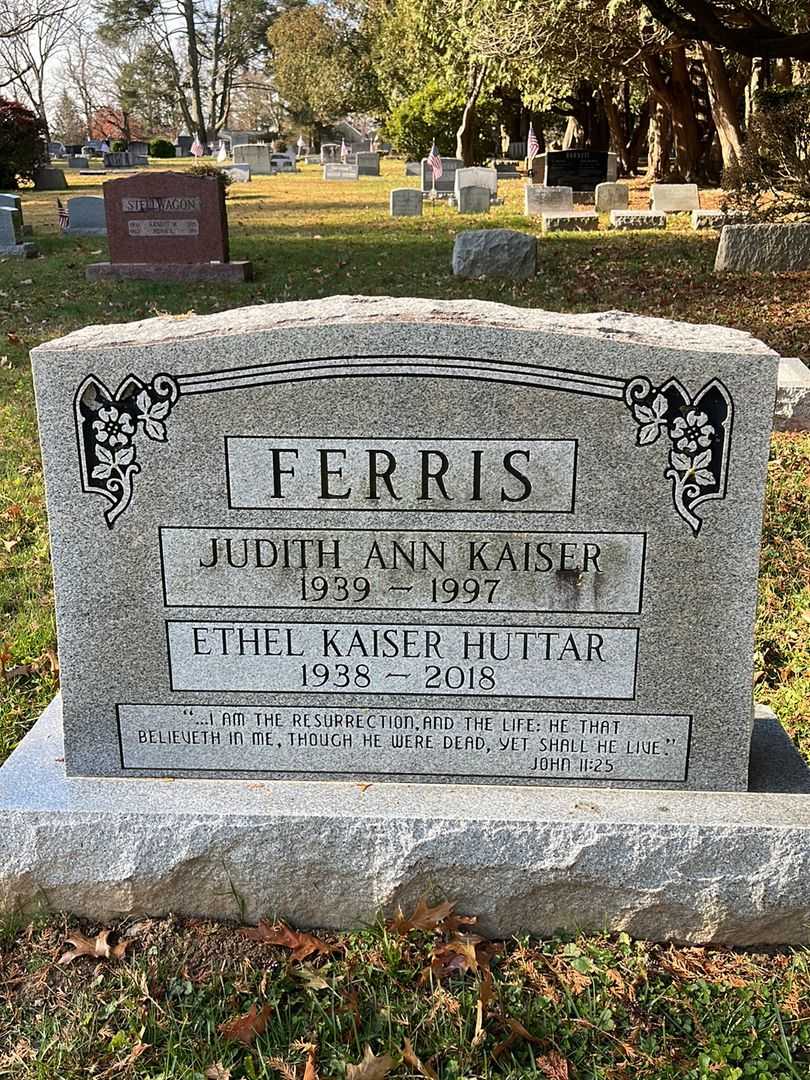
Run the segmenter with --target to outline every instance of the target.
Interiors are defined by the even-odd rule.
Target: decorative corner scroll
[[[727,470],[733,414],[732,400],[725,386],[718,380],[711,380],[693,398],[676,378],[671,378],[656,389],[646,377],[638,377],[629,381],[625,387],[624,398],[638,426],[636,440],[638,447],[655,443],[664,430],[671,443],[664,477],[671,480],[673,505],[676,511],[698,536],[703,521],[695,512],[699,505],[707,500],[724,499],[726,492]]]
[[[149,439],[159,442],[167,442],[166,421],[180,393],[177,382],[168,374],[157,374],[148,385],[130,373],[113,393],[95,376],[89,375],[78,389],[75,399],[76,424],[82,475],[82,487],[84,491],[101,495],[112,505],[103,513],[109,529],[126,509],[132,497],[133,477],[141,471],[137,458],[137,438],[142,433]]]

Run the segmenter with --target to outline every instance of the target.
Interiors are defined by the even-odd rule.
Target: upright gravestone
[[[19,215],[19,220],[21,224],[23,236],[31,236],[33,231],[31,226],[25,224],[22,204],[22,200],[19,194],[13,193],[0,193],[0,207],[17,211]]]
[[[133,163],[131,154],[127,151],[116,151],[102,154],[105,169],[130,168]]]
[[[34,244],[24,241],[23,225],[21,213],[18,209],[6,206],[0,206],[0,253],[3,257],[12,256],[27,258],[36,256],[38,252]]]
[[[391,217],[408,216],[421,216],[423,209],[423,195],[420,190],[412,188],[391,189],[389,197],[389,209]]]
[[[465,185],[458,190],[457,205],[459,213],[466,214],[488,213],[491,205],[491,195],[490,188]]]
[[[301,923],[355,924],[393,897],[425,888],[474,902],[501,931],[642,926],[645,935],[761,941],[806,931],[809,810],[794,796],[746,795],[752,726],[752,638],[762,505],[778,357],[743,332],[617,314],[561,315],[481,303],[346,297],[85,329],[33,351],[56,592],[64,745],[57,701],[0,775],[0,894],[10,908],[39,896],[92,917],[143,909],[223,913],[229,880],[248,897],[248,911],[280,910]],[[764,761],[787,760],[772,729]],[[778,889],[740,887],[778,874]],[[151,218],[152,204],[126,211]]]
[[[201,177],[185,173],[165,172],[139,175],[106,182],[103,187],[110,262],[90,264],[85,271],[88,280],[115,278],[198,281],[245,281],[253,275],[250,261],[230,262],[224,186],[217,177]]]
[[[325,164],[340,161],[340,154],[341,148],[339,144],[335,143],[322,143],[320,150],[320,163]]]
[[[454,192],[457,201],[462,187],[472,187],[487,188],[493,200],[497,195],[498,181],[498,172],[494,169],[480,167],[458,168],[455,173]]]
[[[573,211],[573,190],[568,186],[546,187],[542,185],[529,183],[525,185],[525,216],[538,216],[545,212],[556,211]]]
[[[234,145],[233,152],[233,164],[243,164],[250,167],[251,175],[269,175],[272,171],[270,158],[271,150],[267,144],[248,144]]]
[[[381,155],[377,152],[365,151],[359,151],[356,155],[356,162],[360,176],[380,176],[380,159]]]
[[[67,205],[69,224],[64,231],[66,235],[107,235],[106,219],[105,202],[104,198],[96,196],[79,196],[67,200]]]
[[[573,149],[558,151],[547,151],[545,155],[545,170],[544,183],[549,186],[570,186],[574,192],[594,192],[598,184],[616,180],[616,154],[607,152]]]
[[[63,169],[46,166],[35,168],[34,175],[34,185],[36,191],[66,190],[68,186]]]
[[[422,159],[422,190],[428,192],[435,191],[440,194],[453,194],[455,190],[455,179],[456,171],[464,166],[463,159],[441,157],[442,175],[435,182],[427,158]]]

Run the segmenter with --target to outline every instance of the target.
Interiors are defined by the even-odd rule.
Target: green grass
[[[405,938],[382,925],[329,940],[339,948],[330,956],[298,963],[282,948],[248,941],[233,927],[167,919],[137,923],[125,962],[79,959],[59,967],[66,928],[55,919],[31,928],[0,952],[0,1078],[12,1080],[79,1080],[88,1077],[140,1077],[147,1080],[201,1080],[217,1062],[235,1080],[302,1075],[308,1046],[314,1046],[315,1073],[323,1080],[343,1078],[369,1045],[375,1055],[391,1054],[394,1077],[418,1077],[419,1071],[401,1060],[406,1037],[424,1066],[443,1080],[542,1077],[576,1080],[805,1080],[810,1073],[810,954],[801,951],[760,953],[649,945],[622,935],[505,942],[491,962],[492,983],[487,974],[487,953],[479,946],[480,968],[440,980],[430,966],[447,933],[415,932]],[[248,1048],[224,1036],[217,1028],[254,1007],[271,1006],[267,1028]]]
[[[304,967],[318,972],[314,981],[275,948],[245,942],[233,929],[170,919],[140,924],[127,960],[116,965],[80,959],[64,969],[56,964],[64,929],[55,918],[30,922],[18,917],[0,927],[0,1079],[55,1080],[91,1077],[198,1080],[218,1061],[233,1079],[303,1075],[307,1044],[315,1042],[320,1080],[344,1077],[369,1043],[376,1054],[392,1053],[398,1077],[420,1075],[415,1066],[401,1065],[404,1037],[442,1079],[552,1076],[555,1052],[570,1065],[570,1080],[729,1080],[810,1078],[810,1015],[808,954],[664,948],[618,936],[512,943],[493,961],[494,996],[482,1013],[482,1033],[475,1037],[480,980],[471,972],[442,983],[419,981],[436,945],[430,934],[405,941],[380,927],[346,936],[339,953]],[[561,311],[623,309],[645,314],[719,323],[749,330],[786,355],[810,356],[810,291],[806,274],[719,279],[711,273],[716,240],[678,223],[666,233],[565,235],[542,240],[539,276],[531,283],[460,282],[448,273],[453,238],[458,229],[482,225],[533,228],[520,214],[521,183],[503,183],[506,202],[485,219],[463,219],[442,205],[418,219],[388,219],[388,189],[406,185],[401,163],[386,163],[383,179],[324,185],[318,169],[233,186],[228,202],[233,258],[251,258],[258,280],[239,286],[84,282],[84,266],[107,256],[103,241],[58,236],[55,194],[25,194],[25,213],[45,257],[34,261],[0,260],[0,661],[0,762],[12,750],[56,688],[54,619],[36,420],[27,356],[30,347],[90,323],[123,322],[160,313],[209,312],[248,304],[349,293],[488,299]],[[757,621],[756,698],[773,706],[810,761],[810,436],[776,435],[772,441]],[[267,1029],[248,1050],[221,1037],[217,1025],[266,1001],[274,1006]],[[516,1019],[529,1031],[499,1053]],[[90,178],[70,177],[86,193],[98,192]],[[634,184],[633,204],[643,205],[644,190]]]

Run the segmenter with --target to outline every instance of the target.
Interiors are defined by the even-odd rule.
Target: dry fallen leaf
[[[248,939],[270,944],[278,945],[291,949],[293,960],[302,961],[312,954],[327,955],[335,951],[337,946],[325,942],[311,934],[293,930],[284,923],[271,924],[267,920],[262,919],[255,928],[249,927],[243,928],[242,933]]]
[[[250,1045],[257,1036],[262,1034],[266,1028],[270,1016],[272,1012],[272,1006],[266,1005],[259,1011],[254,1003],[247,1013],[220,1024],[217,1029],[224,1038],[240,1042],[244,1045]]]
[[[569,1066],[567,1061],[555,1050],[551,1050],[548,1054],[536,1057],[536,1065],[548,1080],[569,1080]]]
[[[438,1075],[431,1067],[424,1064],[415,1053],[409,1039],[405,1037],[403,1057],[404,1062],[428,1080],[438,1080]]]
[[[534,1036],[518,1021],[512,1018],[507,1018],[506,1023],[510,1030],[510,1033],[506,1040],[496,1046],[492,1052],[492,1056],[496,1059],[509,1049],[517,1040],[521,1038],[527,1041],[538,1045],[541,1041]]]
[[[488,1004],[495,994],[491,971],[486,969],[483,973],[479,986],[479,991],[476,1012],[476,1025],[473,1040],[473,1046],[477,1046],[483,1039],[484,1035],[484,1018]]]
[[[347,1080],[383,1080],[394,1067],[395,1063],[390,1055],[386,1054],[376,1057],[367,1044],[363,1060],[357,1065],[348,1065],[346,1074]]]
[[[123,958],[127,949],[132,942],[128,940],[120,940],[114,945],[109,944],[110,929],[103,929],[94,939],[88,938],[76,930],[65,938],[66,943],[73,945],[73,949],[63,954],[59,960],[59,964],[66,964],[71,962],[79,956],[88,956],[98,959],[108,959],[119,960]]]
[[[217,1062],[209,1067],[204,1074],[205,1080],[231,1080],[231,1071],[224,1066],[221,1062]]]
[[[305,1067],[303,1080],[318,1080],[318,1075],[315,1063],[316,1047],[314,1046],[309,1046],[307,1053],[307,1058]]]
[[[316,970],[303,966],[295,970],[296,977],[309,989],[316,990],[328,989],[330,984]]]
[[[402,909],[398,905],[394,917],[388,922],[388,929],[404,935],[415,929],[426,931],[435,930],[452,911],[454,904],[450,902],[444,902],[432,908],[428,906],[426,899],[422,896],[413,912],[409,917],[404,916]]]

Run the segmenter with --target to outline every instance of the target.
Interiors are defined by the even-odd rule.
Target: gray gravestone
[[[542,232],[568,231],[590,231],[597,230],[599,226],[599,217],[595,211],[570,211],[563,210],[557,211],[542,212]]]
[[[714,267],[714,271],[741,272],[764,271],[768,272],[791,271],[801,271],[810,269],[810,223],[803,222],[740,225],[732,224],[724,226],[721,232]]]
[[[69,168],[74,169],[87,169],[89,166],[89,158],[82,156],[73,156],[68,157],[67,163]]]
[[[219,315],[86,329],[33,350],[55,577],[67,769],[69,775],[351,777],[579,786],[608,783],[676,789],[746,789],[752,725],[752,637],[763,495],[777,366],[777,356],[742,332],[619,315],[565,316],[480,304],[338,298],[322,302],[252,307]]]
[[[69,224],[65,232],[66,234],[83,235],[106,235],[107,231],[104,197],[78,196],[67,200],[67,207],[69,215]]]
[[[359,176],[357,164],[353,164],[334,162],[323,165],[323,179],[327,181],[335,181],[358,180]]]
[[[603,182],[596,186],[594,197],[595,208],[599,212],[609,212],[613,210],[623,210],[628,208],[629,202],[629,190],[626,184]]]
[[[473,279],[484,277],[501,278],[515,280],[530,280],[536,274],[537,246],[536,238],[529,234],[507,229],[466,230],[456,236],[452,257],[452,269],[455,276]]]
[[[718,209],[696,209],[691,211],[691,226],[693,230],[698,231],[710,229],[718,231],[728,224],[746,224],[749,216],[743,211],[738,211]]]
[[[459,214],[476,214],[489,212],[491,201],[490,189],[488,187],[464,186],[458,191],[457,202]]]
[[[433,175],[428,164],[427,157],[421,161],[422,173],[422,191],[434,191],[441,194],[453,194],[455,189],[455,175],[457,170],[464,167],[463,160],[458,158],[441,157],[442,169],[442,176],[434,182]]]
[[[248,165],[251,171],[251,175],[269,175],[272,171],[270,156],[271,152],[270,147],[265,144],[248,144],[234,145],[233,150],[233,163]]]
[[[454,191],[457,200],[462,187],[471,187],[488,188],[492,200],[497,196],[498,178],[497,170],[480,167],[458,168],[455,174]]]
[[[405,166],[405,176],[412,176],[419,177],[421,174],[421,161],[406,161]]]
[[[44,166],[37,168],[34,172],[34,180],[35,190],[42,191],[49,190],[66,190],[68,186],[63,169]]]
[[[524,189],[525,193],[525,215],[530,216],[540,216],[543,212],[560,211],[573,211],[573,193],[571,188],[563,186],[549,187],[533,184],[526,184]]]
[[[610,228],[622,230],[657,229],[665,229],[667,225],[667,214],[649,210],[641,210],[615,209],[610,212]]]
[[[128,151],[120,151],[116,152],[112,151],[102,155],[105,169],[129,168],[133,165],[132,157]]]
[[[12,256],[26,258],[35,257],[38,253],[36,246],[32,243],[24,241],[24,228],[21,212],[13,206],[0,206],[0,253],[4,256]]]
[[[321,164],[325,164],[340,161],[340,155],[341,149],[340,144],[334,143],[321,143],[319,160]]]
[[[392,189],[389,196],[389,211],[391,217],[406,216],[421,216],[423,208],[423,195],[420,190],[412,188],[402,188],[400,189]]]
[[[359,151],[356,155],[356,162],[360,176],[380,176],[380,153],[369,151]]]
[[[698,184],[675,184],[653,183],[650,188],[650,208],[655,211],[667,213],[672,212],[690,212],[700,208]]]
[[[21,216],[17,209],[9,207],[0,207],[0,247],[10,247],[22,243],[23,237]]]

